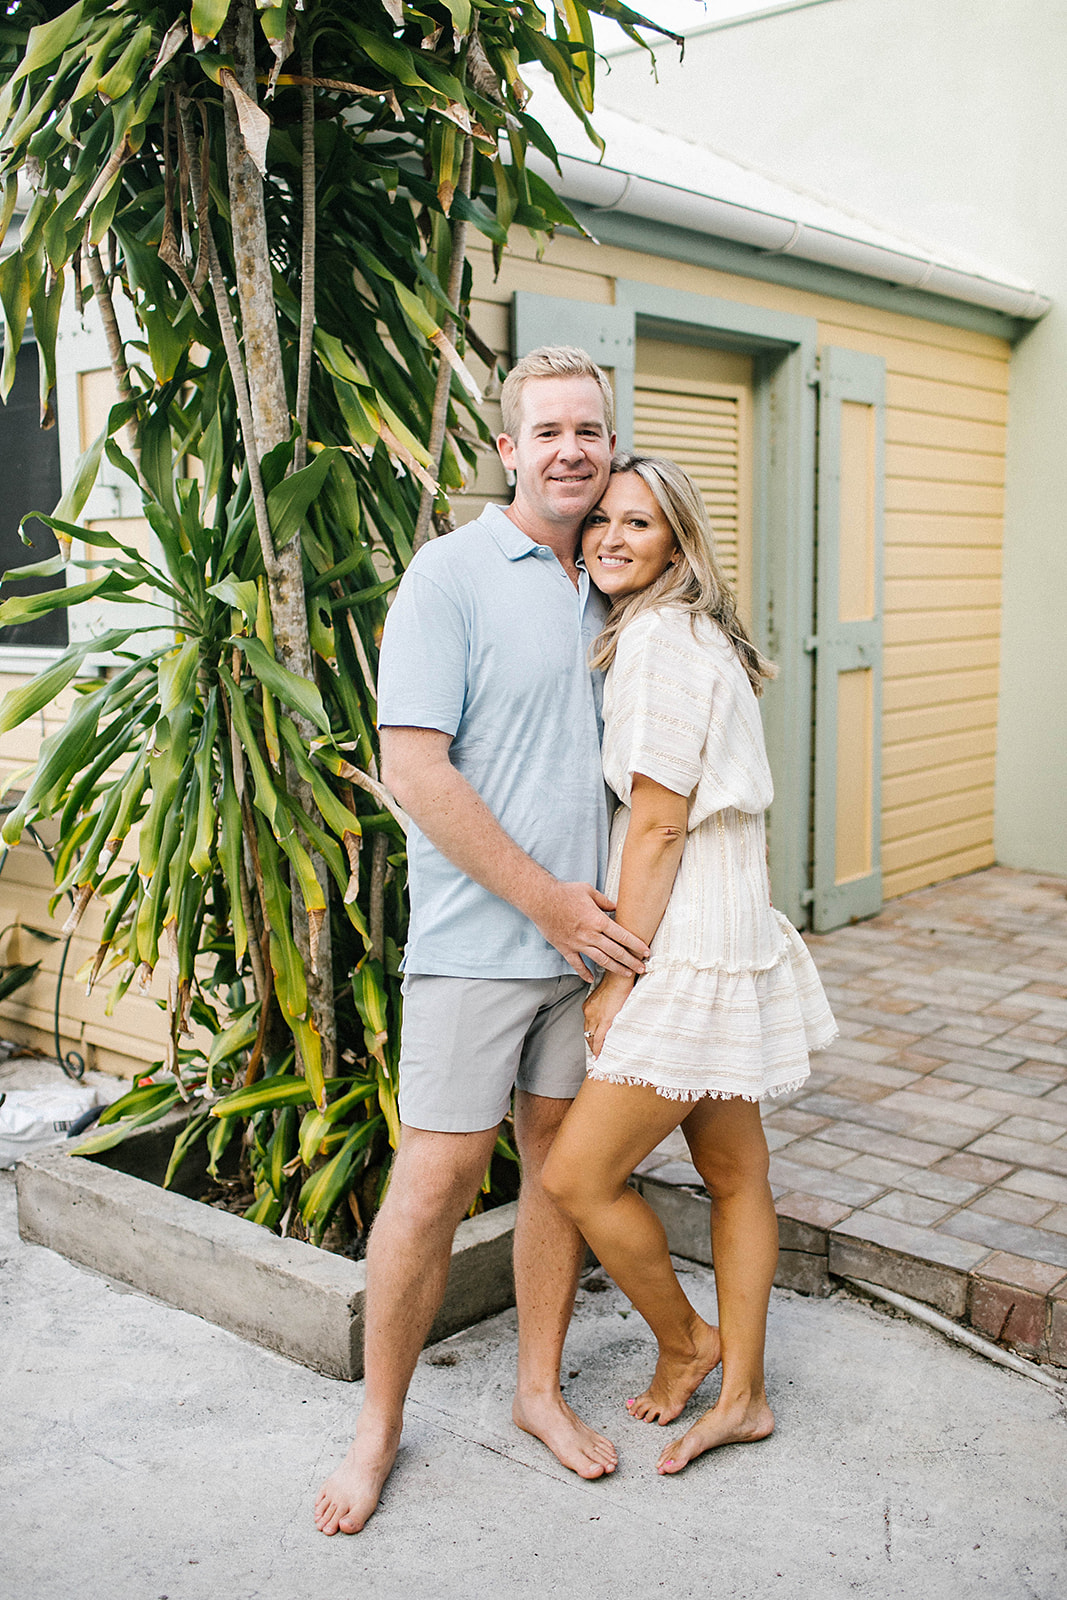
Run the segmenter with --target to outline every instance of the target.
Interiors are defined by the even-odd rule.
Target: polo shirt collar
[[[480,520],[507,559],[515,561],[536,553],[539,547],[517,525],[498,504],[489,503],[485,506]]]
[[[515,561],[540,553],[549,554],[548,548],[532,541],[512,520],[500,506],[494,503],[487,503],[479,520],[497,544],[501,551],[508,560]],[[588,575],[583,556],[579,547],[575,560],[580,573],[579,588],[583,578],[588,582]]]

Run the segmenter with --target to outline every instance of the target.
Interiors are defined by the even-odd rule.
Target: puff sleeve
[[[691,798],[689,829],[693,828],[714,812],[730,807],[754,813],[765,810],[773,794],[757,700],[731,644],[710,619],[677,608],[641,614],[620,636],[610,678],[611,730],[604,747],[605,776],[622,801],[629,805],[633,774],[641,773],[675,793]]]

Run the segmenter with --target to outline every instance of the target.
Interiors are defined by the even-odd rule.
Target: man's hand
[[[588,883],[550,881],[534,906],[524,908],[541,933],[566,959],[575,972],[586,981],[591,980],[588,966],[580,959],[584,955],[609,972],[632,976],[643,972],[649,949],[643,941],[615,922],[608,913],[614,910],[614,903]]]

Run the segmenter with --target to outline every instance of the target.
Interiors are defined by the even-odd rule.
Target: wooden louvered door
[[[634,443],[637,450],[670,456],[686,468],[702,492],[714,532],[720,565],[737,595],[740,612],[747,625],[751,617],[752,569],[752,358],[746,355],[699,346],[641,338],[637,339],[634,402]]]

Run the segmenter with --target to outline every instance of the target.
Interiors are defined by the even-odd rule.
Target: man
[[[420,550],[400,586],[383,637],[379,692],[383,777],[415,823],[409,839],[411,926],[405,957],[405,1005],[400,1070],[401,1144],[367,1252],[365,1396],[353,1447],[319,1494],[315,1516],[323,1533],[358,1532],[374,1510],[398,1449],[406,1390],[445,1289],[454,1230],[478,1191],[515,1085],[515,1128],[523,1175],[514,1240],[520,1350],[513,1419],[580,1476],[593,1479],[615,1469],[614,1446],[579,1420],[561,1397],[558,1371],[585,1245],[540,1186],[541,1166],[584,1073],[582,1005],[590,975],[583,956],[611,970],[642,971],[648,947],[610,919],[611,903],[593,887],[605,869],[608,820],[599,749],[598,687],[588,669],[588,650],[604,622],[605,604],[577,560],[580,525],[606,486],[614,441],[608,381],[584,351],[560,347],[539,350],[521,360],[503,384],[499,455],[515,479],[514,502],[506,510],[490,504],[475,522]]]

